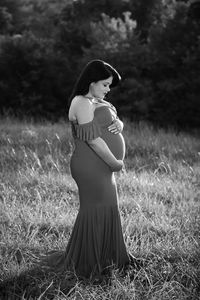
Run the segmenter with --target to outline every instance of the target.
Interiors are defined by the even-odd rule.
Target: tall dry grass
[[[200,140],[198,136],[170,131],[156,130],[145,124],[135,125],[126,121],[124,135],[126,140],[127,152],[125,164],[126,170],[116,174],[119,194],[119,203],[125,240],[129,251],[139,258],[145,259],[146,264],[132,276],[122,278],[117,270],[113,273],[113,277],[110,285],[95,285],[76,282],[66,288],[64,279],[55,274],[45,273],[35,268],[33,262],[38,255],[54,249],[65,249],[78,209],[78,197],[76,184],[70,176],[69,163],[71,153],[73,149],[73,144],[69,125],[63,121],[56,124],[42,123],[20,122],[16,120],[5,119],[0,122],[0,281],[0,299],[110,299],[185,300],[200,299]]]

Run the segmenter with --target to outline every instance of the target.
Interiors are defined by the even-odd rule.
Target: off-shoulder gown
[[[80,204],[78,213],[68,244],[64,254],[55,258],[52,262],[55,268],[66,270],[70,270],[76,273],[77,276],[88,278],[104,272],[109,267],[114,265],[117,268],[121,269],[129,264],[129,256],[126,249],[123,236],[119,211],[118,206],[118,196],[115,178],[114,174],[109,167],[96,153],[88,144],[88,140],[100,137],[104,140],[117,159],[124,159],[125,153],[125,144],[122,134],[114,134],[108,131],[108,127],[116,116],[111,108],[105,105],[95,108],[94,117],[92,121],[81,125],[75,122],[71,122],[73,136],[75,145],[70,164],[71,170],[71,174],[78,187]]]

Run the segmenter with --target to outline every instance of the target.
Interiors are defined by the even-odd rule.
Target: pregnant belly
[[[114,134],[110,132],[107,130],[104,131],[102,137],[110,149],[111,151],[117,159],[123,160],[125,156],[125,142],[122,134]]]

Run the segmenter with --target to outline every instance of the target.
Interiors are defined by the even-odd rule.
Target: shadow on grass
[[[61,274],[56,274],[48,270],[45,270],[37,266],[23,272],[19,275],[8,279],[4,281],[0,284],[0,300],[8,300],[31,299],[53,299],[57,295],[62,294],[66,297],[70,295],[78,284],[77,279],[73,276],[69,274],[65,275]]]
[[[168,253],[167,254],[158,252],[155,251],[146,257],[145,262],[140,266],[132,265],[132,272],[129,272],[128,277],[124,278],[125,282],[135,281],[134,282],[137,294],[141,296],[141,299],[145,299],[146,295],[163,291],[163,293],[169,289],[172,296],[181,299],[178,295],[181,291],[185,299],[200,299],[200,264],[199,266],[200,253],[189,255],[178,254],[174,252]],[[36,299],[41,300],[52,300],[62,295],[65,300],[79,289],[87,285],[95,284],[95,283],[78,280],[71,272],[61,273],[56,273],[37,265],[33,265],[32,267],[22,272],[18,275],[12,277],[0,283],[0,300],[17,300],[21,299],[28,300],[32,300]],[[112,285],[111,277],[109,283],[104,281],[102,287],[105,286]],[[120,273],[116,273],[117,275],[114,280],[118,280]]]
[[[47,300],[55,299],[56,296],[63,295],[65,299],[70,295],[72,295],[79,286],[83,288],[88,285],[101,285],[102,288],[110,286],[112,282],[113,278],[114,270],[119,277],[125,278],[129,269],[120,271],[112,267],[107,269],[100,275],[93,278],[78,278],[71,272],[63,272],[65,273],[58,272],[54,272],[49,267],[48,269],[41,265],[35,264],[33,262],[32,267],[27,268],[27,270],[23,271],[18,275],[16,275],[0,283],[0,300],[8,300],[31,299],[29,300],[38,299],[49,299]],[[141,268],[143,266],[139,266],[139,262],[136,263],[135,259],[133,257],[132,262],[133,278],[130,280],[133,280],[135,275],[135,271]],[[15,251],[15,257],[18,265],[22,263],[20,251]],[[63,251],[59,252],[55,252],[59,257]]]

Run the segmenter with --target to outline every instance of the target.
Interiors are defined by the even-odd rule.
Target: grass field
[[[111,285],[94,285],[77,282],[64,291],[64,279],[59,278],[56,274],[45,273],[34,267],[34,262],[38,255],[54,249],[64,250],[66,246],[78,209],[78,197],[76,184],[70,176],[69,161],[73,146],[69,125],[65,122],[36,124],[6,119],[0,121],[0,299],[52,299],[56,300],[71,299],[109,299],[126,300],[130,299],[143,300],[192,300],[200,299],[200,137],[194,135],[154,129],[144,124],[136,125],[126,122],[124,136],[126,140],[127,152],[125,164],[127,170],[116,174],[123,231],[128,250],[136,256],[146,260],[146,265],[136,273],[134,279],[130,275],[123,279],[118,272],[114,272]]]

